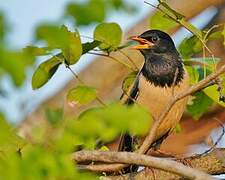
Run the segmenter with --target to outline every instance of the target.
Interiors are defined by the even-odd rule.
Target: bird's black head
[[[142,69],[142,73],[146,78],[148,80],[158,86],[164,87],[165,86],[171,86],[173,83],[178,84],[182,80],[184,72],[182,61],[171,37],[166,33],[159,30],[150,30],[145,32],[139,36],[135,36],[130,39],[134,40],[140,43],[132,48],[137,49],[143,54],[145,59],[145,63]]]
[[[175,51],[176,53],[176,49],[172,39],[168,34],[159,30],[150,30],[145,32],[139,36],[135,37],[137,36],[130,38],[132,39],[139,42],[141,44],[137,46],[132,47],[135,49],[139,49],[142,52],[144,56],[147,55],[152,52],[153,53],[166,53]]]

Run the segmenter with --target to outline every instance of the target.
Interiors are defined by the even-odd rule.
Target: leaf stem
[[[132,67],[128,64],[114,57],[107,54],[104,54],[92,52],[88,52],[88,54],[92,54],[93,55],[107,57],[123,65],[133,71],[134,71],[136,70],[132,68],[134,67]]]
[[[118,50],[118,52],[125,56],[128,60],[132,63],[136,70],[140,70],[139,69],[135,63],[131,58],[130,56],[129,56],[124,52],[122,50]]]

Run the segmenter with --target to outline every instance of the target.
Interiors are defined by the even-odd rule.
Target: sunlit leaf
[[[225,103],[221,101],[220,100],[220,95],[217,89],[218,87],[215,85],[211,86],[210,86],[204,89],[203,92],[210,98],[215,102],[219,104],[220,105],[225,107]],[[223,94],[225,94],[225,90],[223,90]],[[223,87],[225,87],[224,85]]]
[[[48,45],[49,47],[54,48],[60,48],[66,46],[68,44],[68,40],[67,35],[59,26],[50,24],[43,24],[39,26],[38,26],[36,30],[36,38],[37,40],[41,40],[45,41]]]
[[[156,11],[153,16],[151,16],[149,20],[150,24],[150,28],[153,29],[158,29],[163,31],[167,31],[178,26],[178,23],[177,23],[170,19],[166,17],[165,16],[161,11]]]
[[[88,121],[89,123],[86,124],[90,124],[91,119],[99,123],[104,123],[98,126],[98,128],[102,128],[105,130],[96,132],[96,136],[99,136],[98,135],[102,138],[107,141],[111,140],[116,137],[116,136],[119,132],[126,131],[134,135],[134,134],[139,135],[143,135],[147,133],[152,122],[152,119],[149,113],[144,109],[136,104],[131,106],[127,106],[119,104],[110,104],[105,107],[96,109],[89,110],[78,119],[80,123]],[[79,132],[85,134],[89,133],[89,129],[87,133],[85,129],[84,132]],[[109,129],[110,133],[105,136],[105,134]]]
[[[208,40],[218,39],[221,39],[223,36],[221,31],[217,31],[210,33],[208,37],[207,36]]]
[[[0,114],[0,131],[1,129],[0,138],[0,145],[7,142],[10,136],[10,133],[11,129],[9,125],[6,121],[3,115],[4,114]]]
[[[161,0],[160,2],[160,6],[161,5],[169,11],[174,15],[175,15],[177,19],[181,19],[185,17],[185,16],[181,14],[169,6],[166,2],[166,1]]]
[[[191,81],[194,80],[193,83],[197,82],[196,80],[200,80],[203,78],[199,78],[202,70],[203,72],[205,67],[206,69],[207,74],[211,73],[211,72],[215,71],[216,67],[216,66],[220,60],[219,58],[205,57],[207,58],[194,58],[186,59],[185,58],[184,63],[189,74],[191,78]]]
[[[105,10],[105,4],[103,0],[90,0],[85,3],[79,3],[73,2],[67,5],[66,11],[67,15],[71,16],[74,18],[76,25],[87,25],[94,22],[102,22],[105,18],[106,11]]]
[[[91,102],[96,98],[97,94],[97,93],[96,89],[91,87],[85,86],[78,86],[74,88],[69,91],[67,95],[67,99],[69,103],[81,105],[87,104]]]
[[[103,146],[98,150],[103,151],[109,151],[109,148],[107,146]]]
[[[34,73],[32,77],[32,87],[33,89],[37,89],[41,87],[46,83],[47,83],[50,78],[51,80],[51,78],[57,70],[59,66],[62,62],[62,57],[57,56],[55,56],[40,64]]]
[[[192,104],[187,106],[187,110],[190,115],[195,119],[197,120],[198,119],[206,112],[208,111],[209,107],[213,104],[213,100],[212,100],[206,95],[201,91],[202,92],[198,92],[193,95],[194,97],[193,101],[192,99]]]
[[[115,23],[101,23],[103,24],[99,24],[95,29],[94,34],[94,39],[99,41],[102,42],[99,47],[99,48],[108,52],[112,51],[116,49],[117,49],[121,42],[122,35],[122,31],[119,25]]]
[[[191,85],[192,84],[194,84],[198,82],[199,80],[199,76],[198,72],[196,68],[191,66],[187,66],[185,67],[189,75]]]
[[[32,56],[39,56],[48,55],[49,53],[47,49],[48,48],[42,48],[34,46],[28,46],[22,50],[24,51],[24,52]]]
[[[0,49],[0,66],[3,70],[9,74],[12,79],[14,84],[17,86],[21,86],[23,83],[26,77],[26,68],[32,64],[33,62],[33,58],[30,57],[21,52],[13,51],[6,50]]]
[[[65,25],[61,28],[65,35],[65,40],[66,44],[63,46],[62,47],[63,54],[67,63],[70,65],[75,64],[79,59],[82,54],[82,46],[80,36],[78,31],[74,32],[70,32]]]

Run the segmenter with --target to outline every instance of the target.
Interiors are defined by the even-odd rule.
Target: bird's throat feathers
[[[158,54],[150,53],[152,54],[146,57],[145,55],[145,62],[141,72],[146,79],[148,81],[156,86],[165,87],[170,87],[174,84],[175,85],[179,84],[180,81],[182,81],[184,74],[184,70],[182,61],[179,56],[178,54]]]

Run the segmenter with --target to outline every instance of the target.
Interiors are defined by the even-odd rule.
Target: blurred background
[[[4,46],[11,50],[18,50],[27,46],[35,42],[35,33],[38,26],[45,23],[62,25],[65,24],[73,30],[78,27],[80,32],[83,35],[92,37],[94,27],[100,22],[106,21],[119,23],[124,30],[128,29],[131,27],[146,15],[150,10],[149,6],[145,5],[140,0],[130,1],[122,1],[118,0],[106,1],[98,1],[98,0],[90,2],[85,0],[75,1],[64,0],[48,1],[22,0],[24,1],[8,0],[10,1],[1,2],[0,7],[2,23],[1,24],[1,31],[4,31]],[[43,58],[40,58],[20,70],[18,70],[19,66],[15,59],[13,65],[15,70],[6,70],[1,77],[1,85],[0,108],[12,123],[17,123],[23,120],[27,114],[33,111],[42,102],[60,90],[72,77],[70,73],[64,69],[60,69],[56,78],[53,79],[48,85],[37,91],[32,91],[30,82],[35,65],[36,66],[48,57]],[[78,72],[85,67],[92,61],[93,57],[88,56],[73,68]],[[18,71],[15,75],[8,71]],[[136,6],[137,3],[143,4],[139,6]],[[93,15],[94,18],[86,18]],[[21,78],[21,73],[25,74]],[[20,76],[20,78],[13,77],[15,76]],[[90,11],[92,14],[89,15]],[[83,39],[84,41],[88,39]],[[3,70],[4,67],[0,69]]]
[[[101,22],[117,22],[122,28],[124,33],[123,42],[125,42],[129,36],[139,34],[148,29],[152,28],[150,18],[155,13],[155,9],[148,5],[142,0],[51,0],[48,1],[42,0],[37,1],[33,0],[8,0],[0,2],[0,90],[0,112],[12,123],[16,124],[21,130],[23,134],[29,133],[31,126],[41,123],[46,117],[46,108],[63,108],[65,115],[71,116],[76,114],[79,111],[88,107],[72,107],[67,104],[65,100],[66,93],[71,87],[75,86],[78,82],[72,79],[72,75],[64,68],[60,68],[56,74],[45,86],[38,90],[33,91],[31,87],[31,80],[33,71],[40,63],[48,58],[47,56],[39,58],[22,57],[19,53],[21,49],[31,44],[42,45],[37,39],[37,31],[43,24],[66,25],[72,30],[79,29],[83,42],[90,40],[88,37],[92,37],[95,26]],[[100,96],[106,102],[118,100],[122,91],[121,87],[123,78],[130,72],[120,65],[101,57],[96,57],[88,55],[84,55],[80,61],[73,68],[79,75],[85,83],[97,88]],[[169,0],[169,4],[188,19],[199,28],[205,28],[210,27],[214,24],[219,24],[224,23],[225,15],[224,0]],[[203,141],[213,129],[219,126],[217,122],[211,120],[213,115],[219,116],[221,121],[225,122],[225,111],[219,106],[214,106],[199,122],[195,121],[185,114],[182,124],[183,129],[179,135],[175,135],[171,137],[165,147],[170,148],[170,142],[175,142],[182,143],[181,149],[176,149],[177,152],[183,152],[183,148],[188,144],[198,143]],[[184,37],[192,36],[189,32],[183,28],[174,27],[167,30],[172,36],[177,46]],[[222,42],[222,38],[208,43],[213,51],[216,57],[225,58],[224,49]],[[127,49],[126,52],[140,67],[143,60],[139,53]],[[123,60],[124,57],[114,52],[113,55]],[[149,0],[150,4],[157,4],[157,1]],[[181,139],[187,140],[181,142]]]

